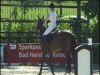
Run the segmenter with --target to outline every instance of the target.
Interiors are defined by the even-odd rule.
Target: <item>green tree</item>
[[[82,10],[87,17],[91,19],[95,19],[97,22],[95,22],[94,26],[93,25],[92,34],[93,34],[92,37],[94,40],[93,40],[94,42],[100,42],[99,40],[99,0],[94,1],[94,0],[88,0],[87,3],[83,4]],[[96,19],[95,18],[96,18]],[[98,32],[98,33],[97,32]]]

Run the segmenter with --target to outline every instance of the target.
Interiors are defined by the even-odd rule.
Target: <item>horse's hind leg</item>
[[[41,65],[39,74],[37,75],[41,75],[42,74],[42,70],[43,68],[44,62],[46,55],[43,51],[42,56]]]
[[[52,74],[52,75],[56,75],[54,73],[53,64],[51,60],[53,56],[52,52],[51,54],[50,52],[50,58],[49,63]]]
[[[70,55],[67,55],[66,57],[67,65],[65,69],[65,75],[68,73],[70,75],[71,69],[71,64],[72,60],[70,59],[72,59]]]
[[[38,75],[41,75],[42,74],[42,70],[44,62],[41,62],[41,66],[40,71]]]

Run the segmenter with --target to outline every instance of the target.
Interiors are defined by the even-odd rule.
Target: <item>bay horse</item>
[[[68,73],[70,74],[71,68],[71,61],[72,57],[71,56],[73,53],[76,46],[76,41],[74,35],[70,32],[62,30],[63,31],[55,31],[55,32],[51,34],[51,33],[49,34],[53,35],[52,40],[49,44],[49,50],[45,50],[45,45],[46,43],[43,37],[43,34],[46,28],[44,25],[44,19],[43,18],[39,18],[38,16],[37,27],[38,31],[39,29],[40,37],[40,44],[42,52],[41,66],[40,71],[38,75],[41,75],[42,73],[43,66],[47,51],[50,55],[50,58],[54,57],[53,56],[52,54],[55,52],[61,51],[62,49],[62,51],[65,55],[66,59],[65,59],[67,63],[66,70],[65,71],[65,75]],[[52,64],[53,66],[51,59],[49,62],[49,63],[52,74],[52,75],[56,75],[54,73],[53,67]]]

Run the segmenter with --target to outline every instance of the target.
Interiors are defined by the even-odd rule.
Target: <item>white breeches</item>
[[[46,30],[43,35],[44,37],[44,35],[48,35],[56,26],[54,23],[53,26],[50,22],[50,25]]]

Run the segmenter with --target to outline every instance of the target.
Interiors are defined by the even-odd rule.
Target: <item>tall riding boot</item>
[[[47,35],[44,35],[43,37],[45,42],[44,46],[45,44],[45,50],[49,50],[49,41]]]

